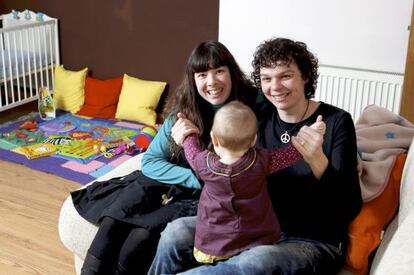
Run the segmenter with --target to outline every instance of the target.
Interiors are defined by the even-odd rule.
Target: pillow
[[[84,104],[81,109],[77,114],[95,118],[114,119],[118,102],[119,96],[121,91],[123,78],[119,77],[113,79],[105,80],[101,80],[90,77],[87,77],[85,83],[85,97]]]
[[[381,232],[386,227],[396,214],[399,202],[400,184],[403,170],[407,154],[404,153],[397,156],[387,184],[384,190],[379,196],[372,200],[364,203],[360,213],[350,225],[349,230],[349,241],[345,268],[351,271],[355,275],[368,273],[369,257],[372,252],[378,247],[381,241]]]
[[[155,108],[156,108],[167,83],[165,82],[143,80],[129,76],[125,73],[123,80],[123,84],[119,99],[115,117],[118,119],[122,119],[134,121],[146,124],[153,125],[156,123],[156,115]]]
[[[74,113],[78,112],[84,103],[84,90],[85,80],[88,69],[89,68],[85,68],[79,71],[73,71],[67,70],[61,65],[55,67],[54,84],[54,88],[53,97],[56,109],[60,109]]]

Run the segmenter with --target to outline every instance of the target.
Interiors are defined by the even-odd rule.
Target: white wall
[[[409,32],[407,28],[410,24],[413,0],[282,0],[221,0],[219,16],[219,40],[227,46],[245,71],[250,72],[253,53],[257,45],[264,40],[276,36],[282,36],[305,42],[318,57],[321,64],[351,67],[400,73],[404,72]]]

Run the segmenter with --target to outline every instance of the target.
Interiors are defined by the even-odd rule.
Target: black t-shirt
[[[310,125],[315,122],[318,115],[322,115],[327,127],[324,137],[323,150],[329,161],[329,165],[321,179],[317,180],[306,162],[302,160],[290,167],[279,171],[268,177],[268,189],[276,214],[280,221],[282,231],[292,236],[323,241],[336,245],[347,240],[348,225],[354,219],[361,209],[362,201],[357,170],[357,160],[356,135],[353,121],[349,113],[343,110],[321,102],[316,111],[299,125],[283,122],[278,117],[277,110],[272,104],[262,110],[259,124],[257,146],[263,148],[280,148],[288,145],[280,141],[281,134],[294,128],[294,136],[303,125]]]

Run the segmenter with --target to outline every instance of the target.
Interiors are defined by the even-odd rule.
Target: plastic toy
[[[142,133],[146,133],[150,135],[152,138],[156,138],[155,137],[157,133],[157,129],[155,127],[151,126],[146,126],[147,127],[143,127],[141,130]]]
[[[12,10],[12,13],[11,11],[13,18],[14,19],[20,19],[18,12],[16,10]]]
[[[67,121],[61,122],[52,121],[52,122],[43,123],[38,127],[43,131],[48,133],[48,135],[57,134],[67,133],[67,132],[71,131],[76,128],[76,124],[75,126],[71,121]]]
[[[19,129],[23,129],[29,131],[35,131],[37,130],[37,126],[38,124],[36,120],[32,118],[29,119],[24,122],[24,123],[19,126]]]
[[[119,145],[114,151],[114,155],[118,155],[124,152],[126,152],[129,146],[128,144],[121,144],[123,145]]]
[[[29,10],[25,10],[24,14],[24,18],[27,20],[31,20],[32,17],[30,11]]]
[[[134,146],[134,142],[129,139],[130,138],[124,137],[122,138],[109,141],[100,142],[99,144],[95,144],[93,148],[96,154],[101,153],[106,157],[109,158],[123,153],[134,154],[135,152]]]
[[[154,127],[150,126],[146,126],[141,129],[141,133],[137,136],[134,142],[135,142],[135,144],[140,151],[141,152],[143,152],[147,150],[152,140],[153,140],[157,133],[157,129]]]
[[[88,139],[93,137],[93,133],[92,132],[80,131],[74,131],[69,133],[69,136],[76,139],[83,140]]]
[[[44,17],[43,19],[44,15],[44,14],[40,12],[37,12],[36,15],[36,21],[40,22],[44,22]]]
[[[40,117],[43,120],[50,120],[55,118],[56,116],[56,111],[54,103],[50,93],[49,89],[45,87],[41,87],[40,89],[39,87],[38,98],[38,109]]]
[[[26,134],[22,132],[16,132],[15,136],[17,137],[15,138],[23,138],[24,139],[28,137],[28,134]]]

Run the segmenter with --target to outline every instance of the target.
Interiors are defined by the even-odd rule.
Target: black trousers
[[[124,269],[128,271],[128,274],[146,274],[154,257],[160,236],[160,232],[156,231],[152,231],[127,223],[109,217],[105,217],[100,225],[97,233],[90,247],[88,252],[105,263],[105,269],[111,275],[118,264]]]

